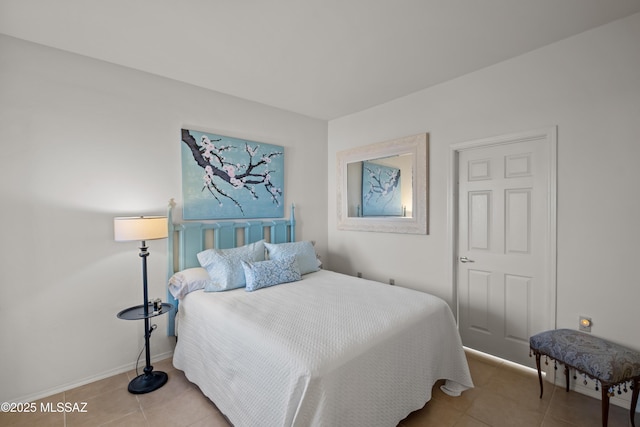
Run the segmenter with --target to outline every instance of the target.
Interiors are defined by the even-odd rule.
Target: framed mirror
[[[420,234],[428,234],[428,134],[425,133],[342,151],[337,153],[337,207],[338,229],[345,230]]]

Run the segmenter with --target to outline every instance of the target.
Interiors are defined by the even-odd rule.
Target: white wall
[[[120,321],[115,314],[122,309],[142,302],[141,266],[137,244],[113,242],[113,216],[164,213],[169,198],[174,197],[181,208],[180,128],[188,127],[285,146],[285,203],[295,201],[299,239],[314,239],[321,254],[326,252],[327,207],[326,158],[327,123],[143,73],[0,35],[0,221],[0,401],[35,398],[106,375],[132,369],[143,342],[143,322]],[[149,241],[150,297],[165,297],[166,267],[166,241]],[[152,356],[171,355],[174,340],[166,337],[166,315],[153,320],[159,327],[152,337]],[[175,58],[186,66],[197,63],[197,58]]]
[[[437,86],[329,123],[329,230],[329,266],[349,275],[361,270],[365,277],[386,281],[393,277],[397,284],[427,291],[442,297],[455,307],[453,287],[449,280],[446,248],[448,156],[451,144],[521,131],[558,126],[558,229],[557,326],[577,329],[578,315],[590,315],[594,322],[593,333],[640,350],[640,328],[635,314],[640,296],[640,281],[636,269],[640,236],[640,199],[639,195],[640,171],[640,13],[632,16]],[[430,215],[428,236],[340,231],[336,229],[335,161],[336,151],[414,134],[430,132]]]

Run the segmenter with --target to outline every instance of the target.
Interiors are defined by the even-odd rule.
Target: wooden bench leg
[[[603,427],[607,427],[608,423],[609,401],[609,387],[603,386],[601,387],[602,391],[602,425]]]
[[[543,383],[541,373],[541,354],[536,352],[535,355],[538,374],[540,387],[540,398],[542,398],[543,394]]]
[[[569,392],[570,388],[570,376],[569,367],[566,365],[565,364],[564,370],[566,381],[566,392]]]
[[[633,390],[630,411],[630,416],[631,426],[635,427],[635,412],[638,401],[638,399],[640,392],[640,378],[636,378],[633,383]]]

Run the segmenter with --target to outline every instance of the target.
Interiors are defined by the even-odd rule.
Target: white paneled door
[[[533,334],[553,327],[555,320],[555,133],[550,131],[526,133],[468,144],[466,149],[458,149],[458,200],[457,287],[460,331],[464,345],[491,354],[519,363],[531,366],[536,365],[529,357],[529,337]]]

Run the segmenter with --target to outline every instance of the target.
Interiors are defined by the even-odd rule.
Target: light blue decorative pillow
[[[251,262],[241,261],[246,279],[246,286],[245,290],[249,292],[279,284],[297,281],[301,279],[301,275],[294,256],[290,256],[285,258],[276,260],[270,260],[258,262]]]
[[[224,291],[245,286],[245,277],[243,268],[241,262],[244,261],[250,262],[263,261],[265,258],[264,240],[259,241],[242,247],[227,249],[209,249],[197,254],[197,257],[202,267],[206,269],[212,281],[204,287],[205,292],[213,292]]]
[[[295,256],[298,267],[302,275],[313,272],[318,271],[320,265],[315,252],[313,245],[310,241],[302,241],[300,242],[294,242],[277,244],[265,243],[269,257],[268,259],[277,260],[292,256]]]

